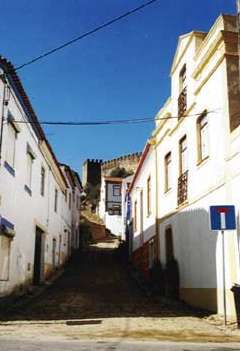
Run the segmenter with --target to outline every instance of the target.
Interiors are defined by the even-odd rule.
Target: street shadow
[[[34,323],[38,321],[47,322],[63,320],[82,324],[85,319],[88,324],[100,321],[105,318],[122,317],[146,317],[161,318],[191,316],[205,317],[211,313],[207,310],[191,307],[183,301],[159,294],[149,294],[141,288],[130,272],[127,258],[120,254],[113,238],[109,238],[89,245],[84,251],[79,251],[66,267],[62,276],[60,277],[39,296],[32,296],[11,306],[7,303],[0,310],[0,322],[5,323],[11,321],[26,321]],[[176,262],[179,276],[179,290],[183,289],[187,281],[199,286],[202,281],[212,284],[216,284],[216,251],[217,235],[208,229],[208,213],[201,209],[177,213],[159,225],[160,231],[160,260],[163,267],[167,267],[166,244],[166,228],[172,227],[172,254]],[[146,243],[155,235],[155,226],[147,229],[147,235],[144,235]]]

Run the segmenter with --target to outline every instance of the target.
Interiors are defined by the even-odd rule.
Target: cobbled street
[[[148,296],[139,288],[134,280],[129,275],[127,268],[119,257],[117,247],[119,242],[115,239],[109,239],[90,246],[86,252],[77,254],[67,266],[64,273],[52,285],[45,289],[42,294],[7,312],[1,313],[0,332],[0,340],[8,338],[38,340],[101,340],[158,340],[205,342],[240,342],[240,334],[234,323],[225,328],[221,319],[187,307],[183,304],[168,300]]]

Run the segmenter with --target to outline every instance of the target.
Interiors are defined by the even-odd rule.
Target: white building
[[[126,240],[126,233],[128,222],[127,224],[127,219],[128,215],[130,216],[130,213],[128,214],[128,210],[130,212],[130,207],[128,194],[129,188],[131,184],[133,179],[133,175],[127,177],[122,179],[121,195],[122,199],[122,206],[121,204],[122,212],[121,214],[122,218],[122,227],[121,240]]]
[[[125,234],[126,222],[125,217],[126,213],[125,204],[126,191],[130,184],[132,177],[132,175],[136,169],[142,153],[134,153],[126,155],[107,161],[101,163],[101,178],[100,199],[98,208],[98,212],[106,227],[111,233],[125,240]]]
[[[65,195],[65,201],[68,209],[64,213],[65,217],[63,217],[65,222],[66,222],[69,240],[69,256],[72,248],[74,250],[79,248],[80,226],[80,209],[81,201],[80,194],[81,196],[82,186],[81,181],[78,174],[74,171],[66,164],[61,164],[61,168],[65,176],[68,186]],[[71,222],[67,223],[67,218],[69,218]]]
[[[31,284],[39,284],[51,275],[67,258],[69,254],[69,231],[71,240],[72,213],[68,211],[68,206],[65,200],[65,195],[68,190],[68,183],[44,134],[22,85],[10,62],[0,57],[0,104],[1,108],[0,125],[0,296],[21,291]]]
[[[218,18],[208,33],[193,32],[180,36],[171,71],[171,95],[156,117],[156,126],[147,155],[140,171],[133,183],[132,194],[133,215],[135,222],[134,244],[136,248],[140,239],[143,244],[149,239],[149,230],[152,236],[156,235],[159,260],[167,272],[173,261],[178,269],[178,286],[180,298],[193,305],[223,314],[223,278],[222,241],[221,233],[209,230],[209,206],[234,204],[236,208],[238,227],[237,231],[231,231],[225,234],[225,268],[227,311],[228,316],[235,316],[235,310],[231,288],[234,283],[240,282],[239,256],[239,207],[238,190],[240,186],[240,110],[238,36],[236,24],[236,17],[223,15]],[[146,210],[141,211],[141,188],[146,194],[147,180],[155,178],[156,201],[152,198],[152,207],[158,221],[154,234],[153,220]]]
[[[157,200],[156,196],[157,192],[155,160],[156,155],[153,147],[151,144],[152,140],[149,140],[144,149],[132,182],[129,189],[132,206],[132,215],[133,219],[132,226],[132,241],[131,245],[133,260],[136,266],[144,272],[146,278],[148,278],[149,269],[151,269],[157,257],[156,226],[157,226]]]
[[[99,213],[100,218],[103,220],[106,227],[111,233],[117,236],[122,236],[123,227],[122,218],[122,178],[106,176],[102,177],[100,194]]]

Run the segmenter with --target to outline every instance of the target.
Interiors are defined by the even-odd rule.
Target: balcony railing
[[[179,205],[186,201],[188,196],[188,171],[185,171],[178,179],[178,205]]]
[[[187,87],[185,87],[180,94],[178,98],[178,116],[179,118],[183,116],[185,113],[187,109]]]

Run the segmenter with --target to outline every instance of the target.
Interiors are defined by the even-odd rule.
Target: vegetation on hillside
[[[133,171],[131,170],[127,170],[123,167],[117,167],[111,171],[110,176],[112,177],[116,177],[125,178],[133,174]]]

